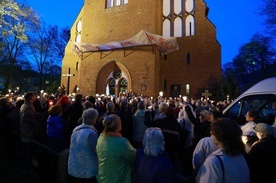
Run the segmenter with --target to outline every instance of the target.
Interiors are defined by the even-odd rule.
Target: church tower
[[[208,8],[203,0],[85,0],[84,4],[74,24],[71,29],[71,37],[66,47],[65,54],[62,63],[62,70],[61,85],[67,86],[70,78],[69,89],[70,94],[75,86],[78,88],[78,92],[85,95],[108,94],[117,95],[122,92],[130,91],[148,96],[157,96],[161,90],[165,97],[176,97],[180,95],[190,97],[200,97],[202,92],[209,87],[210,81],[215,80],[219,80],[221,76],[221,47],[216,38],[216,28],[208,18]],[[167,53],[162,51],[157,45],[165,41],[173,39],[177,42],[177,50]],[[147,41],[152,41],[150,35],[155,36],[159,38],[155,44],[143,44]],[[139,40],[139,44],[133,46],[133,40]],[[124,46],[128,41],[132,43],[131,47]],[[145,36],[149,40],[144,40]],[[166,48],[170,48],[167,44]]]

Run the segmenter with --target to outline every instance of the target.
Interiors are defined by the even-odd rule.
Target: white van
[[[238,123],[239,125],[243,125],[245,122],[245,114],[246,114],[248,110],[254,110],[259,111],[260,116],[263,122],[276,126],[276,77],[272,77],[261,81],[250,88],[242,94],[223,110],[223,115],[232,119]]]

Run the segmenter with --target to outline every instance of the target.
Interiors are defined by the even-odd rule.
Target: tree
[[[51,34],[53,42],[53,50],[56,54],[56,57],[58,61],[61,61],[63,59],[65,52],[65,48],[70,38],[70,31],[69,27],[63,28],[60,31],[59,28],[57,26],[53,26],[50,31],[51,31]]]
[[[28,6],[24,4],[20,4],[12,0],[1,0],[0,5],[0,22],[1,40],[2,44],[1,46],[2,58],[1,60],[5,63],[9,64],[9,68],[7,74],[5,78],[4,88],[4,92],[7,92],[10,84],[10,81],[13,75],[14,69],[15,64],[17,63],[18,57],[23,51],[24,46],[28,39],[27,32],[31,30],[35,25],[39,23],[38,17],[32,9]]]
[[[264,4],[260,11],[260,15],[265,16],[265,22],[264,22],[268,31],[271,35],[272,38],[275,38],[276,36],[276,10],[275,12],[276,6],[276,1],[274,0],[263,0]]]
[[[275,54],[271,46],[271,39],[268,37],[263,36],[259,34],[254,34],[249,43],[246,43],[240,47],[238,55],[233,59],[233,62],[234,72],[239,76],[247,74],[252,74],[257,71],[262,71],[265,78],[266,74],[266,66],[272,63],[273,61],[274,54]]]
[[[60,85],[60,79],[61,71],[61,67],[57,65],[50,65],[48,66],[47,66],[46,70],[45,85],[46,83],[45,91],[49,93],[55,93]]]
[[[69,30],[65,28],[60,31],[58,27],[56,26],[46,26],[43,22],[42,26],[38,26],[36,27],[36,31],[33,32],[28,44],[30,52],[30,57],[36,64],[39,75],[40,87],[40,89],[44,89],[44,80],[45,80],[44,76],[47,71],[48,68],[55,65],[60,65],[61,61],[64,56],[65,47],[70,37],[70,35],[68,31]],[[60,71],[56,72],[60,74]]]
[[[29,52],[29,56],[32,61],[36,64],[37,70],[39,74],[39,89],[42,90],[43,88],[43,76],[46,71],[46,69],[45,71],[47,65],[51,65],[50,60],[52,58],[53,54],[52,46],[53,44],[51,36],[50,25],[48,28],[43,22],[42,25],[38,25],[35,27],[35,31],[31,34],[28,44]]]
[[[235,72],[233,69],[233,64],[232,62],[228,62],[228,63],[224,65],[223,74],[219,90],[223,93],[224,93],[227,98],[227,96],[228,94],[231,99],[235,98],[240,95],[239,82],[238,84],[239,79],[235,73]]]

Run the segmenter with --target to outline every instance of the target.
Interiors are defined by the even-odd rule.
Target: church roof
[[[81,43],[73,42],[73,52],[79,54],[77,55],[81,55],[84,53],[99,52],[108,51],[121,50],[126,48],[130,48],[146,46],[156,46],[161,55],[167,55],[167,54],[179,49],[177,41],[178,40],[174,37],[165,37],[158,35],[150,33],[144,30],[142,30],[134,36],[126,40],[119,41],[115,41],[103,44],[99,44]]]

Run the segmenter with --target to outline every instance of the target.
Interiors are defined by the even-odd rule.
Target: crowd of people
[[[52,96],[48,97],[41,96],[35,92],[28,92],[22,97],[14,98],[14,102],[10,97],[2,97],[0,102],[0,134],[5,142],[4,148],[20,162],[22,174],[30,174],[37,170],[40,178],[44,180],[60,178],[58,174],[59,169],[65,169],[67,176],[62,181],[75,183],[79,182],[92,183],[149,183],[200,182],[269,182],[275,173],[276,153],[276,143],[274,127],[261,121],[257,111],[249,110],[245,116],[247,123],[242,126],[222,115],[222,110],[228,105],[230,101],[211,102],[211,100],[156,97],[158,98],[137,95],[133,92],[122,94],[118,97],[104,96],[84,96],[77,94],[73,97],[65,95]],[[60,164],[60,154],[68,151],[66,164]],[[175,174],[180,171],[182,179]],[[35,159],[38,166],[33,165]]]

